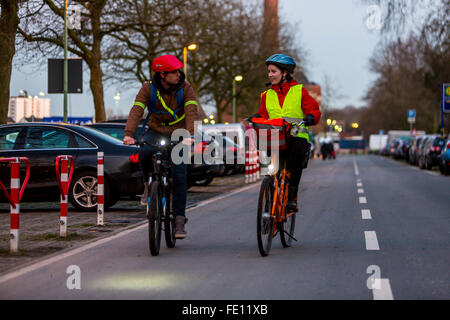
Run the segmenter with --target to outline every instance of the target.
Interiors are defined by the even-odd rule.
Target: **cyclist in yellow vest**
[[[123,144],[130,145],[135,143],[134,135],[144,113],[145,108],[151,109],[151,115],[148,122],[149,129],[142,138],[149,143],[156,144],[163,137],[170,137],[175,130],[183,128],[190,132],[191,138],[183,139],[183,144],[191,145],[194,140],[194,122],[197,117],[199,103],[193,89],[185,80],[185,76],[181,69],[184,64],[173,55],[163,55],[153,60],[152,67],[154,74],[151,82],[145,82],[136,97],[133,107],[131,108],[124,133]],[[187,165],[183,163],[172,166],[175,226],[175,238],[180,239],[185,238],[187,234],[184,227],[186,221],[185,212],[187,197]],[[148,145],[144,145],[139,152],[139,159],[143,174],[145,189],[140,203],[146,205],[147,199],[149,172],[153,171],[151,158],[155,150]],[[152,106],[152,86],[153,84],[155,98]]]
[[[316,125],[319,121],[321,116],[319,105],[310,95],[303,85],[299,84],[293,77],[294,70],[296,66],[295,60],[285,54],[274,54],[266,60],[271,88],[261,94],[261,102],[259,111],[248,120],[255,118],[274,119],[285,117],[304,119],[306,126]],[[292,137],[288,140],[286,150],[280,152],[280,157],[286,158],[286,167],[291,173],[290,183],[289,184],[287,208],[291,210],[297,210],[297,195],[304,162],[310,147],[309,142],[309,137],[307,133],[301,132],[296,137]]]

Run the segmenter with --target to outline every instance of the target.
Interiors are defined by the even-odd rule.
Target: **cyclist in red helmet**
[[[135,143],[134,135],[147,107],[150,113],[148,124],[149,129],[145,132],[143,139],[148,142],[154,144],[160,141],[162,137],[170,138],[172,133],[177,129],[183,128],[189,131],[191,138],[182,140],[184,144],[192,145],[194,134],[194,122],[197,117],[199,103],[193,89],[185,80],[185,75],[181,70],[183,64],[173,55],[164,55],[153,60],[152,67],[154,75],[151,81],[145,82],[137,95],[133,106],[130,111],[125,130],[124,144],[130,145]],[[175,238],[182,239],[187,235],[184,228],[187,191],[186,171],[188,166],[184,163],[177,165],[173,163],[172,168],[174,202],[175,230]],[[153,171],[151,158],[155,150],[146,144],[139,150],[139,159],[143,174],[145,188],[141,201],[141,205],[146,205],[147,199],[149,172]]]
[[[282,54],[274,54],[266,60],[271,88],[261,94],[261,101],[260,108],[257,113],[249,118],[250,121],[255,118],[274,119],[285,117],[304,119],[306,126],[316,125],[319,121],[321,116],[319,105],[310,95],[306,89],[293,78],[293,75],[296,65],[295,61],[289,56]],[[303,167],[310,148],[309,142],[309,137],[307,133],[300,133],[296,136],[290,138],[287,142],[287,146],[286,150],[280,151],[280,156],[286,160],[286,167],[291,173],[288,194],[288,200],[286,208],[292,210],[297,210],[297,194]]]

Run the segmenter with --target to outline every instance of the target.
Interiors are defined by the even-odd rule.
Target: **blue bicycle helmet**
[[[289,56],[282,54],[274,54],[266,60],[266,65],[273,64],[281,68],[281,69],[285,69],[292,73],[294,70],[296,66],[294,59]]]

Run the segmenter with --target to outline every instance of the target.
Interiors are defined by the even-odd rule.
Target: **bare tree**
[[[102,121],[106,119],[105,114],[103,82],[103,72],[101,63],[103,58],[102,43],[106,35],[126,29],[129,25],[126,23],[116,23],[124,16],[119,14],[121,13],[120,8],[115,1],[109,0],[74,0],[71,4],[78,4],[82,9],[81,15],[82,21],[82,31],[77,31],[73,29],[69,29],[68,34],[70,41],[67,49],[73,54],[83,59],[89,67],[90,73],[90,88],[93,96],[95,111],[95,117],[96,121]],[[55,49],[60,49],[64,48],[64,34],[63,30],[64,20],[64,1],[58,0],[29,0],[30,4],[36,1],[46,4],[40,15],[39,19],[28,19],[20,24],[18,31],[27,42],[36,44],[32,48],[37,49],[45,56],[54,55]],[[134,25],[135,21],[129,24]]]
[[[7,121],[7,117],[9,104],[10,88],[10,83],[12,67],[12,61],[15,54],[15,44],[17,27],[19,23],[18,10],[19,12],[19,1],[1,0],[0,31],[0,124],[5,124]]]

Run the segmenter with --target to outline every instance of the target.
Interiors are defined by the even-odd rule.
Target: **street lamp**
[[[183,50],[184,60],[184,72],[187,78],[187,51],[193,51],[197,49],[197,44],[190,44],[190,45],[186,47],[185,46]]]
[[[243,76],[239,75],[238,75],[234,77],[233,82],[233,122],[236,123],[237,123],[237,119],[236,104],[236,82],[239,82],[243,80]]]

